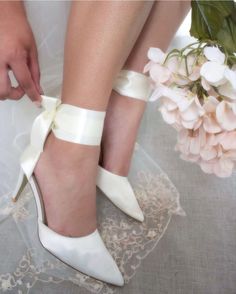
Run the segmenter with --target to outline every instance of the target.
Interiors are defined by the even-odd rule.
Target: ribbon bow
[[[30,143],[25,150],[22,155],[20,159],[22,168],[25,174],[28,179],[30,178],[33,172],[35,166],[39,158],[39,157],[43,150],[45,141],[49,133],[52,128],[54,120],[58,107],[61,103],[61,99],[46,96],[42,95],[42,101],[41,105],[45,110],[37,116],[33,123],[31,131],[30,139]]]
[[[153,91],[150,79],[149,77],[137,72],[129,70],[121,70],[118,74],[116,79],[113,85],[113,89],[122,95],[142,100],[147,101]]]

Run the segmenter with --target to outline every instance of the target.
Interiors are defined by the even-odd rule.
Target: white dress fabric
[[[114,293],[116,288],[86,276],[68,267],[44,250],[38,239],[36,227],[36,220],[37,216],[33,196],[29,186],[27,185],[16,205],[11,202],[11,194],[15,186],[19,170],[19,157],[22,151],[29,141],[29,134],[33,120],[40,111],[26,96],[25,97],[19,101],[0,101],[0,232],[4,238],[0,238],[0,248],[4,248],[4,244],[11,246],[17,245],[15,252],[7,262],[0,264],[0,292],[7,290],[17,293],[34,293],[33,288],[36,280],[41,280],[50,283],[58,283],[65,280],[71,281],[80,287],[94,293]],[[148,154],[147,144],[151,142],[150,138],[158,126],[150,126],[148,119],[149,114],[154,111],[159,115],[157,107],[147,107],[140,131],[134,154],[129,178],[145,216],[145,223],[140,223],[126,216],[107,200],[101,192],[97,190],[98,228],[109,250],[116,261],[127,283],[133,276],[144,258],[153,250],[164,233],[173,214],[185,215],[180,205],[178,192],[168,177]],[[45,95],[59,97],[62,81],[63,51],[66,26],[70,5],[69,1],[29,1],[25,2],[27,14],[35,36],[38,50],[41,72],[41,82]]]

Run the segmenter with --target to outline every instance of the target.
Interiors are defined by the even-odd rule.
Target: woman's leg
[[[122,96],[113,91],[108,106],[102,142],[102,149],[100,163],[103,167],[112,172],[124,176],[128,174],[134,146],[138,130],[144,110],[147,102]],[[144,66],[147,62],[147,52],[150,47],[158,47],[165,51],[168,47],[170,42],[190,8],[190,1],[161,1],[155,3],[140,35],[134,47],[124,65],[125,69],[133,70],[142,73]]]
[[[106,110],[114,79],[128,56],[148,16],[152,6],[153,2],[95,2],[74,1],[71,5],[65,48],[64,73],[62,95],[62,102],[85,108],[101,111]],[[82,236],[93,232],[96,228],[96,174],[100,149],[96,146],[90,146],[66,142],[58,139],[51,132],[45,145],[45,150],[40,159],[35,171],[43,197],[46,211],[48,226],[58,233],[69,236]]]

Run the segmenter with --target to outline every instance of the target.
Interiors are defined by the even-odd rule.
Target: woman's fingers
[[[8,96],[10,92],[11,86],[10,80],[8,75],[7,68],[5,67],[0,67],[0,99],[3,100],[7,99]]]
[[[32,77],[31,74],[30,70],[24,59],[17,59],[15,60],[10,62],[9,65],[12,70],[17,81],[19,85],[32,101],[41,101],[41,97]]]
[[[42,92],[40,88],[39,82],[40,76],[39,72],[39,68],[37,68],[37,64],[35,64],[31,67],[34,77],[34,79],[30,76],[31,74],[29,67],[27,70],[27,65],[26,65],[18,70],[18,66],[16,66],[15,67],[16,62],[14,62],[12,69],[15,76],[15,77],[18,81],[18,83],[20,83],[19,78],[17,79],[17,75],[20,76],[21,84],[20,86],[20,84],[16,87],[11,86],[11,81],[8,73],[9,69],[7,66],[4,66],[0,67],[0,100],[4,100],[9,99],[14,100],[18,100],[24,96],[26,94],[30,97],[32,101],[41,101],[41,96],[40,98],[39,92]],[[36,86],[36,82],[37,80],[38,84]],[[25,89],[21,86],[24,85]],[[33,80],[33,85],[32,83]]]
[[[25,94],[33,101],[39,102],[41,101],[39,81],[39,71],[37,59],[37,49],[33,33],[27,18],[27,13],[26,13],[23,1],[0,1],[0,34],[1,38],[0,47],[0,100],[9,99],[18,99]],[[13,71],[14,76],[18,83],[18,87],[12,87],[11,84],[8,73],[9,69]],[[14,25],[12,25],[12,19],[14,19]]]
[[[29,56],[29,60],[28,64],[31,75],[37,89],[40,94],[43,94],[43,91],[40,85],[40,70],[38,60],[37,50],[38,49],[34,48],[30,51]]]
[[[18,100],[23,97],[25,93],[23,89],[19,86],[15,87],[11,87],[10,93],[9,94],[7,98],[8,99],[14,100]]]
[[[11,86],[11,82],[8,74],[8,70],[7,67],[1,67],[0,70],[0,100],[4,100],[9,99],[17,100],[21,98],[24,94],[24,93],[23,89],[20,86],[14,87]]]

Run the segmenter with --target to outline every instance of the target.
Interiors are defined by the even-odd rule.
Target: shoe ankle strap
[[[30,143],[21,156],[21,166],[27,177],[29,179],[33,172],[35,166],[43,149],[47,137],[51,130],[57,138],[70,142],[87,145],[100,145],[102,134],[105,115],[105,111],[95,111],[67,104],[63,104],[60,99],[46,96],[43,95],[41,105],[45,110],[37,116],[33,123],[30,138]]]
[[[151,81],[149,77],[141,73],[129,70],[121,70],[117,76],[117,77],[113,85],[113,90],[114,90],[120,94],[132,98],[148,101],[149,98],[153,90],[152,88]]]
[[[53,121],[52,130],[55,136],[60,139],[71,142],[76,143],[87,145],[100,145],[103,129],[105,114],[105,112],[101,111],[96,111],[82,108],[67,104],[61,104],[58,108],[55,116]]]

